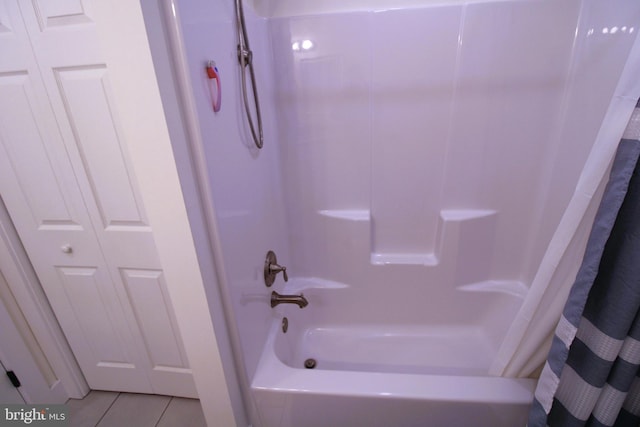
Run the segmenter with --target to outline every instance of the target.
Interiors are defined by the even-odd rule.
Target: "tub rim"
[[[251,385],[252,390],[270,391],[281,393],[303,393],[325,395],[364,397],[459,402],[471,402],[493,404],[531,404],[537,380],[528,378],[510,378],[486,376],[470,376],[394,373],[336,370],[307,369],[288,366],[279,359],[275,351],[275,340],[280,330],[281,319],[276,319],[272,324]]]

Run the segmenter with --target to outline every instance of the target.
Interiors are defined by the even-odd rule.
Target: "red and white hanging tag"
[[[221,107],[221,84],[219,72],[214,61],[208,61],[206,68],[207,76],[209,80],[209,88],[211,96],[213,109],[214,112],[218,112]],[[215,89],[214,86],[214,79],[215,81]]]

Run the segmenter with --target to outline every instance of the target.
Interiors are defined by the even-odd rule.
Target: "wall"
[[[180,7],[182,29],[207,165],[224,261],[224,278],[241,339],[248,377],[252,376],[266,336],[266,328],[271,318],[271,310],[268,304],[268,291],[263,282],[262,273],[266,252],[272,248],[279,256],[279,260],[286,265],[289,256],[285,238],[284,214],[278,163],[278,145],[273,124],[272,108],[268,91],[269,69],[259,65],[266,62],[268,53],[265,21],[247,16],[252,48],[256,54],[258,86],[262,100],[262,109],[265,121],[265,147],[259,151],[253,147],[247,132],[241,103],[232,2],[181,2]],[[215,60],[221,75],[223,96],[221,111],[215,115],[212,110],[204,67],[208,60]]]
[[[145,13],[157,70],[184,194],[217,335],[227,343],[219,349],[228,377],[236,380],[230,382],[235,411],[246,410],[251,418],[255,418],[251,397],[244,395],[244,409],[239,397],[238,384],[243,384],[245,392],[257,365],[272,316],[269,300],[270,291],[264,285],[262,274],[266,252],[270,249],[276,250],[280,262],[287,264],[288,256],[280,178],[278,172],[277,140],[273,123],[273,106],[269,92],[270,69],[259,65],[268,62],[266,22],[246,11],[251,44],[254,50],[265,131],[265,147],[259,152],[250,140],[241,102],[239,67],[237,61],[235,23],[233,1],[176,1],[184,51],[184,64],[189,87],[182,91],[176,80],[176,60],[172,66],[169,56],[176,58],[176,53],[168,54],[166,27],[172,24],[158,20],[158,7],[152,2],[146,2]],[[222,107],[219,113],[213,113],[205,67],[209,60],[215,60],[221,76],[222,86]],[[197,164],[203,165],[200,177]],[[195,113],[191,116],[185,112],[191,109]],[[237,357],[233,359],[232,346]],[[171,9],[170,1],[164,4]]]
[[[611,3],[603,0],[583,1],[574,50],[574,57],[570,72],[570,83],[565,92],[560,118],[562,125],[552,136],[553,161],[546,164],[543,175],[548,181],[541,203],[536,208],[541,212],[536,214],[539,222],[534,227],[541,233],[536,241],[532,241],[529,247],[527,275],[531,277],[535,273],[546,247],[575,188],[575,184],[588,155],[591,145],[600,129],[607,110],[639,30],[640,8],[637,2],[629,1],[621,2],[611,8]]]
[[[566,1],[456,2],[403,10],[384,9],[336,13],[320,5],[314,13],[297,16],[301,4],[287,13],[273,2],[257,2],[259,8],[276,16],[270,22],[283,161],[287,207],[291,213],[292,264],[301,275],[324,277],[348,283],[362,280],[362,272],[381,270],[374,265],[438,265],[444,211],[467,211],[488,217],[486,227],[494,227],[489,236],[477,235],[478,248],[466,248],[468,258],[482,259],[481,265],[464,264],[466,269],[484,269],[475,276],[529,284],[576,184],[635,36],[632,30],[639,10],[631,1],[620,5],[626,13],[614,13],[609,3]],[[370,243],[346,255],[339,247],[352,243],[347,236]],[[361,273],[348,273],[354,262],[361,266]],[[602,34],[603,29],[617,26],[617,34]],[[372,273],[365,278],[370,288],[377,277]],[[425,280],[426,273],[415,273],[414,280]],[[475,281],[470,273],[459,285]],[[322,238],[342,235],[341,241]],[[307,39],[311,49],[299,47]],[[337,265],[343,269],[325,268],[326,264]]]

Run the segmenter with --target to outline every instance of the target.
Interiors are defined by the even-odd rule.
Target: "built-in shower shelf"
[[[478,209],[444,209],[446,210],[441,210],[440,215],[443,221],[447,222],[460,221],[466,221],[478,219],[488,217],[496,214],[498,212],[494,210]]]
[[[322,210],[318,212],[321,215],[328,217],[346,220],[355,221],[370,221],[370,210],[355,210]]]
[[[433,266],[437,265],[439,261],[437,257],[434,253],[399,253],[395,254],[393,253],[388,254],[382,253],[371,253],[371,263],[375,265],[384,265],[388,264],[403,265],[401,264],[410,265],[418,265]]]
[[[451,256],[454,252],[465,257],[471,256],[479,259],[487,256],[487,243],[492,241],[490,236],[484,235],[486,230],[493,231],[493,222],[497,213],[493,210],[467,209],[460,209],[456,210],[441,210],[438,222],[438,229],[434,252],[416,253],[385,253],[371,252],[371,263],[375,265],[412,265],[437,266],[444,256]],[[478,264],[470,259],[469,264]]]
[[[344,289],[349,288],[349,285],[344,283],[317,277],[292,277],[284,288],[284,292],[289,293],[296,293],[306,291],[312,289]]]
[[[331,265],[335,276],[330,278],[347,281],[354,266],[354,260],[358,263],[362,262],[358,268],[370,268],[412,266],[438,269],[443,276],[450,275],[447,280],[455,287],[475,284],[467,290],[508,292],[519,295],[524,292],[521,285],[497,281],[492,281],[492,271],[498,215],[498,211],[486,209],[444,209],[432,215],[430,220],[437,229],[430,241],[424,241],[421,248],[407,242],[406,249],[400,244],[388,245],[379,241],[385,237],[376,235],[376,229],[371,224],[377,220],[369,209],[328,209],[317,211],[318,216],[323,218],[318,238],[331,243],[330,248],[324,255],[317,258],[324,265]]]
[[[481,292],[497,292],[509,294],[520,298],[524,298],[528,291],[528,287],[523,283],[519,281],[507,280],[487,280],[485,281],[458,286],[457,289],[462,291]]]

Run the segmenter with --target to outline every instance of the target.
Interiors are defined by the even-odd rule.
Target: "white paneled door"
[[[0,171],[0,192],[57,317],[90,387],[95,389],[164,394],[195,397],[196,393],[168,296],[153,237],[137,187],[134,172],[129,163],[125,136],[119,126],[118,109],[110,93],[109,66],[101,58],[90,0],[0,0]]]

